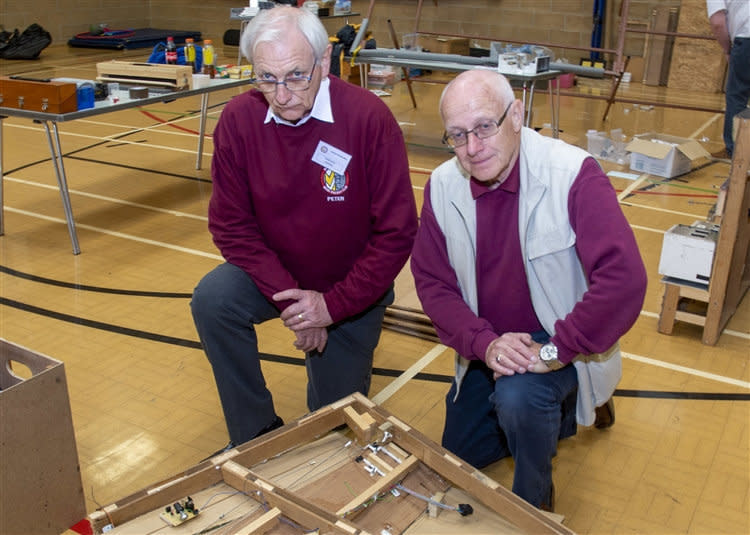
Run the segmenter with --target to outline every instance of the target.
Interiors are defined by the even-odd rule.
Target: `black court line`
[[[0,265],[0,271],[9,275],[34,282],[81,291],[87,291],[120,295],[147,297],[174,298],[192,298],[192,293],[176,292],[167,292],[145,291],[118,289],[86,285],[57,280],[38,276],[12,269],[6,266]]]
[[[122,335],[195,349],[203,349],[199,341],[189,340],[111,324],[53,311],[1,297],[0,304],[61,321]],[[707,393],[685,392],[671,392],[628,390],[616,390],[613,395],[623,397],[634,397],[656,399],[714,400],[723,401],[750,401],[750,393]],[[262,353],[260,353],[260,359],[265,361],[300,366],[304,366],[304,358]],[[439,374],[417,373],[413,379],[449,384],[453,380],[453,376]],[[372,373],[379,376],[394,377],[400,376],[405,370],[385,368],[373,368]]]

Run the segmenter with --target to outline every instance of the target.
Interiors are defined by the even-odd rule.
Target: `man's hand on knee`
[[[296,332],[305,329],[309,329],[315,327],[326,327],[332,324],[332,320],[322,293],[310,290],[293,289],[289,289],[277,293],[273,295],[274,301],[280,301],[293,300],[295,302],[282,311],[280,316],[285,326]]]
[[[295,331],[296,339],[294,343],[294,347],[306,353],[315,350],[322,352],[327,342],[327,330],[324,326]]]

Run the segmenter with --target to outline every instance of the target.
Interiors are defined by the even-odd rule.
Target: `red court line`
[[[158,122],[179,130],[197,135],[199,135],[198,131],[193,130],[171,123],[160,118],[152,113],[145,110],[141,108],[138,108],[141,113],[154,120]],[[204,136],[211,137],[211,134],[206,133]]]

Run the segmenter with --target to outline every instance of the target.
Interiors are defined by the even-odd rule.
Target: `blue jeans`
[[[569,365],[557,371],[541,374],[528,373],[502,377],[495,382],[490,371],[482,361],[472,361],[462,384],[458,398],[454,401],[456,386],[455,381],[446,398],[446,420],[442,441],[443,446],[477,468],[482,468],[511,454],[515,463],[512,491],[536,507],[549,502],[552,483],[552,458],[557,454],[557,443],[559,439],[574,435],[576,431],[575,412],[578,383],[574,366]]]
[[[240,444],[252,439],[263,429],[273,423],[276,417],[272,396],[268,389],[262,372],[255,325],[280,316],[277,308],[263,296],[249,275],[241,269],[228,262],[218,266],[204,277],[195,288],[191,303],[191,310],[197,331],[213,371],[231,441]],[[307,390],[307,406],[312,411],[357,391],[367,396],[370,387],[373,353],[378,342],[386,306],[393,302],[394,296],[392,288],[375,304],[361,313],[329,327],[327,345],[321,353],[315,351],[306,354],[305,362],[308,379]]]
[[[729,67],[725,95],[725,118],[723,135],[726,148],[731,156],[734,151],[734,144],[732,139],[733,119],[735,115],[746,108],[750,99],[750,38],[735,38],[730,53]]]

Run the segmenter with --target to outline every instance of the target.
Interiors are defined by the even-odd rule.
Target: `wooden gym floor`
[[[65,362],[84,489],[90,511],[191,466],[228,442],[212,374],[198,341],[189,312],[189,297],[196,282],[221,260],[206,229],[206,210],[211,191],[210,170],[211,140],[206,140],[202,170],[195,170],[199,98],[186,99],[60,124],[62,146],[82,253],[73,256],[47,144],[41,125],[22,119],[4,119],[3,148],[5,236],[0,237],[0,337]],[[558,512],[566,516],[565,524],[578,533],[706,534],[750,532],[750,304],[747,295],[715,347],[703,345],[699,327],[678,323],[670,337],[656,330],[663,288],[657,270],[664,232],[674,224],[705,219],[730,168],[728,161],[715,160],[672,182],[645,175],[632,191],[621,195],[623,209],[635,231],[650,278],[644,308],[634,328],[623,338],[624,375],[616,396],[617,422],[609,431],[581,428],[576,436],[561,442],[554,468]],[[376,353],[371,398],[439,443],[443,417],[443,400],[452,372],[452,352],[430,339],[385,329]],[[720,150],[721,114],[616,103],[603,124],[604,102],[588,98],[562,97],[560,117],[563,138],[586,147],[585,131],[621,128],[626,136],[652,131],[699,139],[711,153]],[[421,207],[422,190],[431,169],[450,156],[439,144],[442,131],[436,106],[442,83],[413,83],[419,108],[413,109],[404,83],[398,83],[386,100],[401,123],[409,146],[415,197]],[[261,350],[268,355],[263,367],[279,413],[287,421],[306,413],[303,356],[292,347],[292,337],[277,320],[260,327]],[[72,49],[63,46],[46,49],[40,62],[2,62],[2,73],[94,79],[96,62],[112,58],[143,60],[149,52]],[[622,95],[722,108],[722,96],[679,92],[631,83],[620,90]],[[407,269],[397,282],[399,308],[420,309]],[[240,90],[230,90],[210,96],[209,133],[227,100]],[[512,461],[507,459],[487,468],[487,474],[509,487],[512,480]],[[543,126],[550,113],[545,93],[536,95],[533,126]],[[608,82],[580,79],[577,92],[606,95]],[[611,178],[618,192],[635,185],[632,180]],[[236,49],[228,48],[220,59],[228,63],[236,59]],[[605,170],[629,172],[625,167],[602,161]]]

